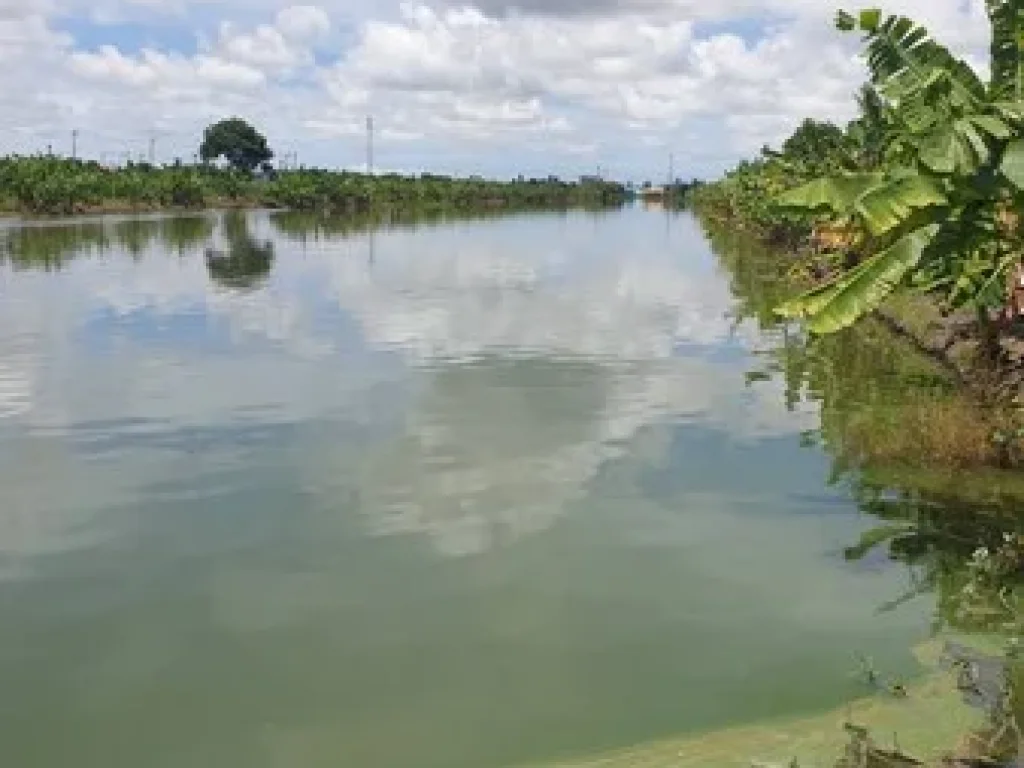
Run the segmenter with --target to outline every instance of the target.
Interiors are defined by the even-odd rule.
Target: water
[[[829,484],[831,457],[802,438],[820,419],[812,399],[788,409],[781,375],[748,387],[746,375],[780,339],[738,313],[729,278],[693,218],[636,208],[614,213],[547,214],[358,231],[289,215],[85,220],[0,229],[0,531],[0,743],[11,766],[372,766],[376,768],[494,768],[597,752],[763,718],[824,710],[863,692],[849,674],[858,650],[895,675],[915,673],[909,647],[925,635],[932,605],[928,596],[880,616],[877,607],[907,590],[908,572],[883,558],[847,564],[841,551],[872,525],[845,484]]]

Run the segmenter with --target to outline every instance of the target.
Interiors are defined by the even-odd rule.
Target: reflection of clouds
[[[0,419],[16,416],[28,412],[32,406],[33,396],[32,375],[33,361],[27,353],[16,353],[0,355]]]
[[[785,411],[781,395],[769,386],[744,389],[745,352],[760,343],[753,326],[730,327],[731,298],[696,233],[670,248],[661,240],[650,244],[651,220],[627,215],[594,221],[571,217],[554,229],[520,231],[524,220],[504,220],[465,228],[379,233],[376,262],[367,264],[357,239],[305,251],[278,241],[276,267],[267,285],[250,292],[225,291],[210,283],[202,258],[170,256],[154,245],[134,260],[118,256],[74,261],[64,275],[18,275],[20,294],[34,312],[0,312],[0,321],[25,330],[47,362],[46,370],[14,356],[0,356],[0,415],[26,412],[24,403],[41,403],[31,423],[57,431],[86,419],[136,416],[217,428],[248,407],[281,421],[317,420],[357,412],[368,380],[336,355],[346,341],[337,327],[316,314],[328,298],[358,323],[367,346],[395,350],[408,359],[415,397],[396,436],[356,457],[344,454],[302,467],[314,493],[322,493],[355,470],[368,525],[377,533],[423,532],[442,553],[474,553],[546,528],[587,492],[587,485],[608,461],[630,455],[637,435],[646,428],[683,421],[749,439],[789,434],[810,426],[813,413],[795,417]],[[235,343],[251,337],[273,343],[203,358],[164,342],[157,351],[137,345],[115,348],[109,364],[73,347],[74,327],[96,316],[128,317],[143,311],[163,319],[169,327],[188,316],[226,324]],[[360,415],[382,423],[382,415]]]
[[[439,551],[450,554],[475,554],[546,528],[556,521],[572,502],[585,498],[587,485],[607,462],[631,455],[635,439],[642,430],[679,419],[716,428],[728,427],[737,439],[758,439],[811,428],[817,416],[811,411],[796,415],[786,412],[780,392],[761,387],[748,391],[726,379],[728,373],[700,360],[681,360],[669,365],[611,367],[597,364],[583,374],[587,381],[575,384],[561,396],[574,397],[586,386],[600,397],[587,398],[587,408],[552,408],[542,400],[558,396],[553,388],[533,382],[503,382],[488,371],[489,362],[437,369],[427,374],[427,395],[415,405],[402,434],[370,457],[359,487],[372,530],[380,534],[420,532],[429,535]],[[560,367],[558,361],[521,361],[525,367]]]
[[[45,309],[21,297],[11,296],[0,302],[0,370],[0,419],[16,417],[30,412],[34,406],[39,352],[36,346],[36,337],[28,330],[37,326]]]
[[[646,254],[609,254],[593,241],[569,256],[528,250],[497,229],[480,247],[404,249],[370,267],[353,258],[328,261],[331,284],[341,306],[357,316],[370,343],[401,351],[423,371],[425,394],[410,413],[404,434],[371,458],[361,488],[372,526],[378,533],[421,532],[429,535],[439,550],[453,555],[480,552],[551,525],[573,501],[584,497],[587,484],[607,461],[630,454],[630,442],[644,428],[683,418],[746,440],[791,433],[810,426],[813,412],[795,416],[786,411],[780,394],[768,387],[746,390],[740,366],[713,361],[726,345],[749,351],[760,341],[752,325],[734,329],[727,315],[733,301],[724,282],[705,263],[688,261],[662,248]]]
[[[308,338],[308,314],[303,309],[302,296],[285,294],[276,285],[243,292],[218,288],[209,280],[205,264],[201,258],[181,259],[168,258],[159,251],[136,263],[121,259],[110,260],[100,268],[86,267],[77,280],[90,290],[97,307],[109,310],[122,317],[144,310],[165,317],[189,314],[200,314],[214,320],[224,320],[236,338],[254,336],[274,342],[288,342],[292,352],[318,353],[324,351],[324,343]]]
[[[421,360],[472,357],[489,350],[504,350],[510,353],[635,360],[669,358],[676,343],[690,343],[711,346],[726,342],[731,329],[725,316],[731,302],[726,286],[711,274],[688,274],[678,260],[627,256],[586,264],[589,253],[577,253],[568,275],[561,269],[546,269],[543,255],[531,261],[531,253],[511,242],[505,254],[487,242],[480,248],[453,252],[412,249],[371,268],[353,259],[330,262],[332,284],[342,306],[359,317],[371,342],[399,348]]]

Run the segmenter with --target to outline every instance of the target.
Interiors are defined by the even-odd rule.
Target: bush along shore
[[[200,209],[208,207],[265,207],[348,214],[384,210],[463,210],[598,207],[623,204],[627,191],[618,184],[596,180],[569,182],[554,178],[499,181],[431,175],[364,174],[313,169],[255,172],[243,167],[219,168],[211,164],[157,166],[141,163],[111,169],[94,162],[43,155],[0,157],[0,211],[37,215]]]
[[[719,181],[693,188],[687,200],[708,222],[727,222],[773,244],[790,260],[794,294],[774,308],[779,319],[799,321],[813,334],[823,336],[839,332],[869,316],[882,319],[946,369],[986,404],[1003,407],[1019,397],[1024,383],[1024,229],[1020,213],[1024,204],[1024,18],[1019,1],[987,0],[992,32],[990,78],[984,79],[910,19],[873,10],[837,15],[838,30],[863,35],[870,78],[858,94],[860,116],[844,127],[807,119],[778,150],[765,147],[758,158],[742,163]]]

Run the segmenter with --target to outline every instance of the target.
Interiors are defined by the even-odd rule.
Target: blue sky
[[[836,34],[830,21],[839,3],[832,0],[324,0],[308,3],[265,0],[0,0],[0,60],[6,72],[0,87],[0,152],[70,151],[72,129],[79,130],[79,154],[104,160],[147,153],[152,137],[160,160],[192,156],[204,126],[221,117],[240,114],[264,130],[278,154],[296,152],[302,164],[361,169],[365,159],[365,117],[374,115],[378,169],[498,176],[603,173],[623,179],[665,178],[671,154],[680,176],[712,176],[765,143],[778,143],[803,116],[844,120],[852,116],[852,94],[864,76],[855,38]],[[893,0],[886,9],[913,15],[961,53],[981,64],[987,44],[983,0]]]

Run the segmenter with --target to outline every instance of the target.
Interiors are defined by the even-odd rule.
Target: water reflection
[[[936,626],[960,630],[1000,629],[963,613],[964,588],[969,579],[973,552],[998,552],[1008,538],[1024,532],[1024,480],[1018,472],[998,469],[998,448],[992,441],[985,410],[962,394],[946,372],[879,323],[866,322],[843,333],[814,339],[779,321],[772,309],[791,288],[787,260],[740,235],[713,228],[710,235],[730,276],[737,303],[737,319],[755,321],[770,340],[759,353],[763,363],[747,377],[756,388],[763,382],[784,381],[787,408],[811,402],[820,406],[820,425],[806,436],[808,445],[823,448],[830,457],[832,482],[850,488],[862,511],[880,523],[847,548],[847,557],[859,561],[881,551],[912,569],[909,590],[885,605],[891,610],[923,593],[937,593]],[[938,440],[932,433],[945,425],[963,441],[965,434],[988,446],[950,445],[944,453],[933,450]],[[971,459],[987,458],[993,466],[960,470],[955,463],[967,450]],[[923,454],[914,442],[929,444]]]
[[[106,765],[114,741],[127,764],[159,753],[170,763],[494,767],[612,749],[685,731],[838,705],[852,694],[847,664],[854,645],[895,670],[915,670],[908,646],[923,634],[930,604],[873,618],[876,607],[904,587],[900,568],[849,566],[841,552],[868,528],[845,488],[827,488],[828,453],[801,447],[801,435],[819,428],[819,399],[787,396],[787,378],[772,371],[755,387],[745,385],[753,356],[778,340],[743,313],[693,219],[635,210],[609,216],[574,213],[382,227],[277,213],[199,216],[190,226],[93,221],[105,244],[62,255],[63,274],[2,270],[11,300],[0,303],[0,354],[11,382],[0,426],[0,668],[15,694],[0,694],[0,738],[27,765]],[[38,721],[66,738],[39,738]]]
[[[225,214],[222,221],[227,247],[226,251],[208,247],[205,252],[206,265],[212,280],[222,286],[237,289],[251,289],[263,283],[270,274],[274,260],[274,244],[269,240],[259,241],[250,233],[246,213],[239,211],[232,211]]]
[[[169,250],[182,255],[196,250],[209,240],[214,230],[215,218],[208,215],[175,217],[154,216],[85,218],[70,221],[8,222],[0,227],[0,265],[9,264],[16,269],[61,270],[77,258],[108,253],[115,248],[137,258],[148,252]]]

